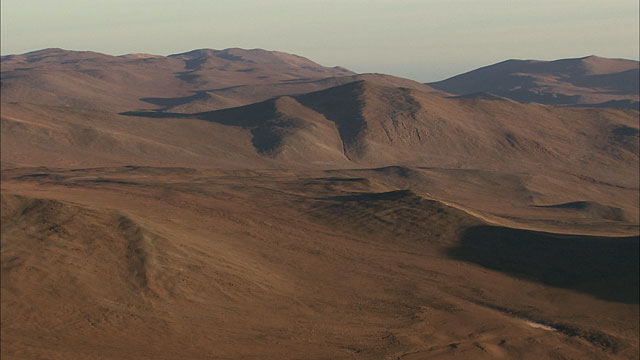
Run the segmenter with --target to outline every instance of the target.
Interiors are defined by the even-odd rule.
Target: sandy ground
[[[472,215],[463,206],[451,207],[437,200],[437,185],[428,196],[417,186],[396,187],[407,178],[378,171],[358,170],[359,178],[348,171],[232,171],[174,168],[118,167],[114,168],[59,170],[45,168],[4,170],[2,185],[2,356],[13,359],[203,359],[439,359],[550,358],[635,359],[638,353],[638,242],[624,222],[600,220],[609,237],[560,235],[503,227],[494,213],[492,226],[480,217],[490,213],[490,205]],[[579,231],[586,220],[582,213],[530,207],[538,217],[537,230],[546,230],[543,219],[563,220],[565,232]]]

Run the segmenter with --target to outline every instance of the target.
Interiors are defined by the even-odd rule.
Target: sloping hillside
[[[2,356],[11,358],[90,359],[248,358],[279,359],[317,358],[374,359],[382,358],[491,359],[496,357],[532,359],[559,357],[621,359],[637,355],[637,259],[637,238],[558,235],[493,226],[468,212],[422,196],[413,191],[392,186],[390,182],[411,179],[422,170],[394,168],[360,172],[359,179],[343,172],[233,171],[128,166],[124,167],[59,170],[47,168],[4,170],[2,185]],[[503,207],[508,203],[509,193],[503,191]],[[463,189],[450,180],[447,185]]]
[[[192,114],[162,113],[127,113],[142,117],[197,119],[245,130],[251,133],[253,145],[256,151],[277,161],[289,161],[293,153],[300,162],[323,162],[348,159],[356,166],[410,165],[531,171],[568,171],[596,177],[601,180],[633,186],[638,162],[638,135],[637,112],[631,110],[559,108],[508,101],[476,99],[449,99],[412,89],[385,87],[369,81],[358,81],[320,91],[291,97],[282,97],[264,102],[232,109]],[[617,173],[609,173],[602,170],[616,165]]]
[[[452,94],[469,96],[478,93],[488,93],[526,103],[533,102],[552,105],[579,105],[590,106],[594,105],[638,109],[640,86],[640,73],[638,61],[618,59],[611,59],[594,56],[581,58],[550,61],[522,60],[510,60],[481,68],[441,81],[427,84],[435,88]]]
[[[2,56],[2,102],[24,102],[44,105],[67,106],[103,110],[120,111],[166,107],[166,98],[190,99],[197,98],[204,91],[242,85],[276,84],[350,75],[355,73],[339,67],[332,68],[324,67],[305,58],[294,55],[257,49],[253,50],[234,49],[218,50],[204,49],[168,56],[137,54],[113,56],[92,52],[80,52],[57,49],[47,49],[19,55]],[[251,98],[245,99],[243,94],[236,93],[219,100],[215,108],[221,108],[253,102]]]

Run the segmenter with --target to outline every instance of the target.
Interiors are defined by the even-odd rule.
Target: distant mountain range
[[[432,87],[455,95],[467,97],[485,97],[489,95],[498,96],[525,103],[534,103],[556,105],[613,107],[637,109],[640,91],[640,73],[638,61],[618,59],[611,59],[594,56],[581,58],[550,61],[522,60],[510,60],[478,69],[439,82],[427,83]]]
[[[118,56],[50,49],[2,58],[2,161],[22,165],[25,153],[31,153],[28,165],[83,163],[127,164],[136,161],[161,165],[191,163],[231,166],[381,166],[400,163],[416,166],[476,167],[531,170],[541,165],[574,168],[590,173],[604,165],[637,161],[637,111],[567,109],[514,102],[536,102],[575,105],[590,102],[600,107],[609,104],[627,104],[637,97],[637,62],[592,57],[551,62],[509,61],[428,85],[383,74],[357,74],[340,67],[327,68],[300,56],[262,50],[198,50],[166,57],[140,54]],[[562,89],[581,95],[563,95]]]
[[[478,69],[438,82],[423,84],[410,80],[382,74],[358,74],[341,67],[325,67],[303,57],[281,52],[257,49],[249,50],[233,48],[224,50],[203,49],[167,56],[136,54],[113,56],[93,52],[47,49],[24,54],[3,56],[1,62],[2,102],[28,102],[40,104],[120,111],[145,110],[181,112],[198,112],[240,106],[265,100],[276,96],[298,94],[321,90],[353,81],[365,80],[387,86],[409,88],[445,96],[459,96],[467,98],[503,98],[525,103],[537,103],[551,105],[608,107],[637,109],[639,97],[639,61],[590,57],[552,61],[510,60]]]
[[[233,49],[219,50],[203,49],[167,56],[136,54],[113,56],[92,52],[80,52],[57,49],[48,49],[20,55],[3,56],[1,61],[2,69],[0,80],[2,88],[2,102],[23,102],[114,111],[141,110],[145,109],[186,112],[213,110],[243,105],[268,99],[275,96],[310,92],[362,79],[374,80],[383,84],[420,89],[426,91],[440,92],[418,82],[386,75],[375,74],[361,75],[340,67],[327,68],[300,56],[273,51]]]

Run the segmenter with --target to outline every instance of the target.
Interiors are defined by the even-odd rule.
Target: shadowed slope
[[[250,129],[252,136],[252,144],[259,153],[271,156],[277,156],[284,161],[290,160],[309,161],[313,163],[330,163],[341,162],[345,160],[338,136],[335,132],[335,126],[321,114],[303,106],[295,99],[287,96],[244,107],[197,114],[194,114],[196,118],[231,126],[235,126]]]
[[[628,110],[554,108],[510,101],[475,99],[449,99],[412,89],[387,87],[368,81],[357,81],[320,91],[291,97],[283,97],[252,105],[218,111],[190,114],[139,112],[131,112],[126,115],[161,118],[194,118],[245,129],[252,134],[254,146],[258,152],[273,155],[277,160],[285,143],[289,152],[298,153],[301,159],[324,162],[342,157],[330,156],[316,159],[324,149],[330,154],[343,153],[352,163],[365,167],[394,165],[433,166],[456,168],[474,168],[548,172],[556,171],[580,173],[582,177],[597,174],[604,181],[636,188],[638,154],[637,112]],[[308,149],[299,136],[304,134],[314,137],[308,143],[317,150]],[[616,163],[617,172],[601,171]],[[336,142],[338,136],[342,145]]]
[[[252,135],[243,129],[207,122],[173,118],[159,119],[141,118],[135,119],[106,112],[59,107],[18,104],[2,104],[1,128],[2,164],[22,164],[28,166],[92,167],[120,165],[192,166],[241,167],[254,167],[275,166],[272,162],[256,153],[251,141]]]
[[[639,262],[638,255],[639,237],[601,237],[554,234],[487,225],[465,212],[432,200],[426,200],[407,190],[379,193],[361,193],[353,195],[329,197],[321,200],[310,214],[324,222],[379,241],[393,241],[408,248],[433,246],[450,247],[447,252],[451,257],[471,262],[512,275],[558,287],[577,290],[606,300],[635,304],[639,302],[638,279]]]
[[[318,80],[301,79],[287,80],[274,83],[264,84],[241,85],[193,92],[193,95],[175,98],[146,98],[142,100],[162,107],[162,111],[185,113],[192,113],[243,105],[263,101],[276,96],[304,94],[346,84],[351,82],[364,80],[384,86],[409,88],[425,92],[446,96],[447,94],[423,84],[410,80],[383,74],[359,74],[331,77]]]
[[[606,300],[635,304],[639,303],[639,261],[638,257],[639,247],[639,237],[610,238],[562,235],[488,226],[469,227],[463,234],[460,245],[450,250],[450,255],[456,258],[471,262],[516,276],[537,281],[553,286],[578,290]]]

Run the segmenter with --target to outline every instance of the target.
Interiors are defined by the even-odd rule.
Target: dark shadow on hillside
[[[140,100],[151,104],[163,107],[162,111],[172,107],[182,105],[197,100],[206,99],[207,95],[206,91],[197,91],[192,95],[183,97],[165,98],[141,98]]]
[[[459,246],[449,249],[448,253],[451,257],[476,264],[520,278],[536,281],[551,286],[579,291],[609,301],[631,304],[639,304],[639,254],[638,237],[601,237],[554,234],[492,226],[475,226],[464,231]]]
[[[367,128],[367,123],[361,111],[364,105],[362,97],[363,91],[364,81],[356,81],[324,90],[300,95],[295,97],[298,102],[307,107],[325,116],[325,118],[335,123],[344,147],[345,155],[350,159],[358,158],[366,152],[366,143],[364,139],[365,132]]]
[[[284,139],[307,126],[306,121],[280,114],[277,110],[273,99],[263,102],[239,107],[191,114],[164,112],[148,112],[132,111],[119,113],[121,115],[154,118],[183,118],[199,120],[248,129],[252,135],[252,144],[259,153],[270,156],[277,155],[283,143]]]

